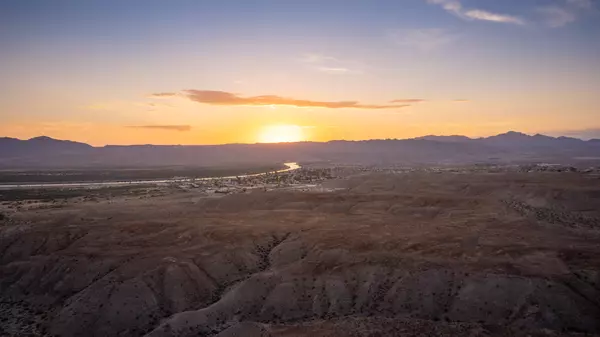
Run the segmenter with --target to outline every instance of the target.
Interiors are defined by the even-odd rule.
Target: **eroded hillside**
[[[208,197],[189,192],[177,192],[151,198],[121,197],[96,201],[71,200],[53,208],[27,207],[17,212],[4,205],[0,242],[0,310],[4,335],[111,336],[285,336],[474,335],[566,335],[582,333],[600,334],[600,183],[598,175],[578,173],[506,173],[414,172],[395,174],[366,173],[323,183],[328,189],[301,191],[254,191],[221,197]]]

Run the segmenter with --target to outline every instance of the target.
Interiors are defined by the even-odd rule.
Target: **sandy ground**
[[[597,175],[578,173],[464,173],[456,172],[436,173],[416,172],[399,174],[366,172],[342,179],[327,181],[313,188],[265,191],[255,190],[240,194],[208,197],[198,193],[175,190],[148,198],[124,195],[96,200],[73,198],[61,203],[25,203],[18,211],[8,203],[3,203],[0,236],[0,330],[4,336],[331,336],[499,336],[510,335],[555,336],[600,333],[600,180]]]

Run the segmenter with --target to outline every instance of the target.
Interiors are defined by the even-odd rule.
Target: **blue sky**
[[[0,70],[2,74],[0,109],[3,121],[0,131],[3,135],[25,138],[41,134],[96,143],[186,143],[199,144],[256,141],[262,129],[274,125],[291,125],[303,128],[306,139],[316,140],[412,137],[430,133],[481,136],[513,129],[531,133],[542,132],[557,134],[600,129],[600,66],[600,6],[597,0],[429,0],[229,1],[9,1],[0,2]],[[329,104],[350,101],[358,104]]]

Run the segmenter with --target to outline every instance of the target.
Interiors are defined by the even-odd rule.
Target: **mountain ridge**
[[[323,142],[269,143],[204,145],[108,145],[97,147],[84,143],[67,140],[60,140],[45,136],[36,137],[26,140],[5,137],[0,139],[0,168],[8,169],[94,167],[149,167],[178,165],[193,166],[236,165],[242,163],[311,162],[326,162],[342,164],[386,165],[497,163],[532,162],[551,162],[580,163],[584,160],[600,160],[600,141],[563,137],[553,137],[539,134],[529,135],[514,131],[488,137],[474,138],[459,135],[445,136],[431,135],[408,139],[378,139],[353,141],[335,140]]]
[[[563,136],[554,137],[538,133],[531,135],[516,131],[508,131],[500,134],[484,137],[480,137],[474,138],[463,135],[438,135],[432,134],[410,138],[405,138],[383,139],[379,138],[356,140],[352,140],[336,139],[322,142],[314,141],[284,142],[287,143],[319,143],[342,142],[355,142],[384,141],[423,140],[436,141],[471,141],[495,139],[531,139],[540,138],[556,140],[571,140],[585,142],[599,142],[600,139],[594,139],[584,140],[579,138]],[[59,139],[43,135],[27,139],[23,139],[12,137],[0,137],[0,146],[3,146],[2,142],[7,140],[12,141],[29,142],[33,141],[38,142],[58,142],[76,144],[83,144],[93,148],[114,147],[141,146],[213,146],[236,145],[276,144],[283,144],[281,143],[235,143],[213,144],[188,144],[184,145],[178,144],[117,144],[108,144],[101,146],[94,146],[83,142]]]

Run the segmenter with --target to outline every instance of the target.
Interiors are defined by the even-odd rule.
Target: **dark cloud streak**
[[[153,97],[171,97],[176,96],[176,93],[166,92],[163,92],[159,93],[154,93],[149,96]]]
[[[182,132],[187,131],[191,131],[192,127],[189,125],[139,125],[135,126],[127,126],[128,128],[147,129],[165,130],[168,131],[177,131]]]
[[[389,102],[392,103],[417,103],[424,102],[427,100],[421,99],[396,99]]]
[[[298,99],[278,96],[276,95],[265,95],[244,97],[234,93],[210,90],[197,90],[191,89],[183,91],[177,95],[184,97],[192,101],[209,105],[224,106],[266,106],[277,105],[301,107],[338,109],[341,108],[366,109],[392,109],[401,108],[409,106],[408,104],[390,104],[386,105],[370,104],[364,104],[358,101],[316,101],[304,99]],[[164,97],[172,93],[158,93],[151,96]]]

